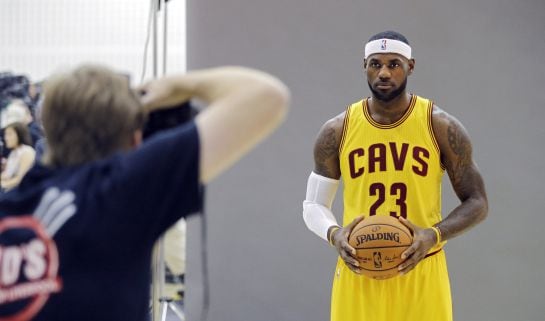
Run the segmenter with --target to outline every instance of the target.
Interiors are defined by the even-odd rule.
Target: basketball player
[[[66,321],[83,320],[146,320],[148,316],[151,254],[153,245],[160,235],[182,217],[200,210],[202,203],[201,186],[211,181],[270,133],[281,121],[287,109],[288,91],[282,83],[268,74],[244,68],[232,67],[199,71],[159,79],[139,88],[140,97],[130,88],[126,78],[100,66],[83,66],[48,79],[45,88],[42,117],[48,144],[44,162],[31,169],[18,188],[4,195],[0,200],[0,319],[21,321],[32,320]],[[154,136],[140,146],[145,112],[179,104],[191,98],[199,98],[210,106],[200,113],[195,120]]]
[[[429,100],[406,91],[407,78],[414,70],[415,64],[409,43],[405,37],[397,32],[387,31],[373,36],[365,46],[364,68],[372,97],[353,103],[342,113],[326,122],[320,131],[314,149],[315,168],[309,177],[303,215],[308,228],[335,247],[340,256],[334,274],[331,307],[331,321],[452,321],[451,294],[443,245],[446,241],[464,232],[486,218],[488,205],[483,181],[472,156],[472,147],[468,134],[460,122]],[[353,227],[364,218],[372,215],[391,215],[399,218],[414,233],[414,242],[402,255],[403,263],[399,266],[400,276],[384,280],[376,280],[360,275],[361,270],[347,239]],[[441,213],[441,179],[445,168],[461,204],[443,219]],[[343,180],[344,213],[342,228],[330,211],[341,176]]]

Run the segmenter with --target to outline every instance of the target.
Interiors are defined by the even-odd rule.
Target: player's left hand
[[[399,220],[413,232],[413,244],[403,252],[401,256],[404,261],[399,265],[398,269],[402,275],[407,273],[413,269],[422,259],[424,259],[429,250],[436,244],[436,235],[432,228],[422,228],[413,224],[408,220],[400,216]]]

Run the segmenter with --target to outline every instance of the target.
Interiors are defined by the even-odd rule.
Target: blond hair
[[[134,93],[130,88],[128,79],[103,66],[91,65],[83,65],[69,72],[56,75],[46,81],[42,109],[42,120],[48,147],[44,160],[47,164],[55,166],[66,166],[77,165],[109,156],[130,146],[134,132],[143,127],[145,120],[145,113],[139,101]]]

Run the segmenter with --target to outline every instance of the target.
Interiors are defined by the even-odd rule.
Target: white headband
[[[388,39],[379,39],[368,42],[365,47],[365,59],[367,59],[370,55],[378,53],[396,53],[402,55],[408,59],[412,59],[411,52],[411,47],[407,44],[403,42],[398,40]]]

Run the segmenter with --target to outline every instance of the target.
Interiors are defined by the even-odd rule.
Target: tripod
[[[165,295],[165,270],[164,235],[156,243],[153,260],[152,271],[152,302],[151,309],[153,321],[166,321],[168,309],[172,311],[180,321],[185,321],[185,315],[181,308],[176,305],[173,298]],[[159,43],[158,34],[158,16],[161,10],[162,16],[163,29],[162,38],[162,75],[166,74],[167,56],[167,15],[168,13],[167,0],[151,0],[150,9],[150,22],[152,29],[152,64],[153,78],[158,78],[158,47]]]
[[[165,295],[164,294],[165,275],[164,236],[157,243],[155,249],[153,267],[153,275],[152,286],[153,290],[152,301],[152,321],[166,321],[167,314],[169,309],[175,314],[180,321],[185,321],[185,312],[175,304],[173,298]]]

